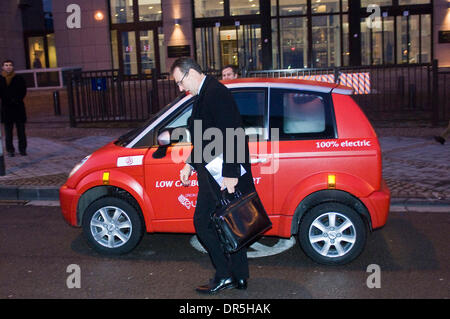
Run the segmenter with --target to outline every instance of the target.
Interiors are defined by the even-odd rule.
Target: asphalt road
[[[357,298],[450,298],[450,254],[450,213],[391,213],[387,225],[382,229],[371,234],[364,251],[356,261],[344,266],[324,266],[316,264],[307,258],[297,244],[278,255],[250,259],[250,273],[249,288],[244,291],[232,289],[211,297],[205,297],[197,294],[194,289],[197,285],[206,283],[213,273],[208,256],[191,246],[192,235],[182,234],[146,234],[137,248],[128,255],[114,258],[101,256],[92,250],[85,241],[80,228],[74,228],[65,223],[58,207],[29,206],[0,203],[0,299],[37,298],[140,298],[196,299],[207,298],[218,299],[227,298],[244,299]],[[278,246],[279,240],[272,238],[265,238],[260,242],[267,246]],[[368,288],[368,282],[378,287]]]

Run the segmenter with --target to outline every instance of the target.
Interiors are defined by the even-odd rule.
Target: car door
[[[191,176],[191,184],[189,187],[183,186],[179,179],[180,171],[184,167],[184,162],[189,154],[192,147],[189,136],[187,135],[177,142],[173,142],[168,146],[161,147],[157,145],[151,146],[144,159],[145,169],[145,189],[151,201],[155,219],[163,221],[165,220],[170,221],[179,220],[178,226],[174,226],[170,222],[158,224],[159,226],[168,228],[159,230],[171,232],[169,231],[189,232],[193,231],[192,219],[195,208],[198,189],[195,176]],[[187,121],[192,112],[193,102],[193,98],[178,106],[176,111],[161,122],[155,129],[154,135],[156,136],[166,130],[173,132],[174,129],[181,129],[187,127]],[[155,139],[153,144],[157,144]]]
[[[252,173],[256,189],[267,212],[271,214],[273,206],[273,167],[272,145],[268,139],[269,135],[268,130],[268,88],[232,88],[231,91],[235,100],[242,117],[243,123],[246,133],[249,137],[249,147],[251,162]]]
[[[154,146],[149,149],[144,160],[145,166],[145,186],[147,194],[150,198],[155,218],[161,221],[158,225],[160,231],[184,231],[189,232],[193,231],[192,220],[196,205],[198,189],[197,181],[195,173],[190,179],[191,183],[189,187],[183,186],[179,179],[179,174],[192,147],[190,140],[183,140],[164,148]],[[256,188],[267,211],[271,212],[273,201],[273,175],[269,173],[272,160],[271,155],[270,144],[267,140],[268,135],[267,130],[267,88],[247,88],[231,90],[242,116],[246,133],[250,138],[249,146],[252,164],[252,171]],[[155,130],[156,135],[164,131],[187,126],[187,121],[192,111],[193,101],[188,101],[164,121]]]
[[[331,158],[326,155],[330,152],[320,152],[317,146],[323,139],[336,139],[336,134],[331,102],[329,94],[318,92],[297,90],[293,89],[271,88],[270,93],[270,126],[272,143],[278,141],[277,160],[277,171],[274,177],[274,211],[282,215],[292,215],[294,211],[287,211],[287,207],[299,204],[289,202],[295,197],[297,189],[305,179],[318,173],[328,171]]]

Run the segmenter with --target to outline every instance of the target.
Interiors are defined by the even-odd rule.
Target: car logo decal
[[[193,196],[188,194],[186,196],[184,195],[182,194],[178,196],[178,200],[180,203],[182,205],[187,209],[195,208],[196,206],[196,200],[195,202],[190,200],[190,199],[186,197],[187,196]],[[194,196],[196,195],[194,194],[193,194]]]
[[[131,156],[119,157],[117,160],[117,167],[121,167],[132,166],[142,165],[143,161],[143,155],[140,155],[136,156]]]

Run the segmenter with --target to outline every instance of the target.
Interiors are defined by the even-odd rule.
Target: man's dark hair
[[[233,72],[233,73],[238,74],[239,74],[239,71],[238,66],[231,64],[227,64],[229,65],[225,65],[221,70],[221,72],[226,69],[229,68],[231,68]]]
[[[190,58],[184,57],[180,58],[178,58],[172,65],[170,71],[172,75],[175,69],[175,68],[179,68],[182,73],[186,73],[187,72],[191,69],[193,69],[199,73],[203,73],[203,72],[199,64],[194,60]]]
[[[4,66],[5,63],[12,63],[10,64],[14,65],[14,62],[12,60],[8,59],[7,59],[2,62],[2,66]]]

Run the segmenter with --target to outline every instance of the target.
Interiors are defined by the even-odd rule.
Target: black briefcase
[[[243,195],[236,189],[235,193],[231,194],[234,198],[230,199],[226,198],[227,189],[222,192],[221,204],[212,215],[212,220],[216,228],[219,237],[226,253],[232,253],[239,250],[255,240],[266,231],[273,226],[256,191]]]

